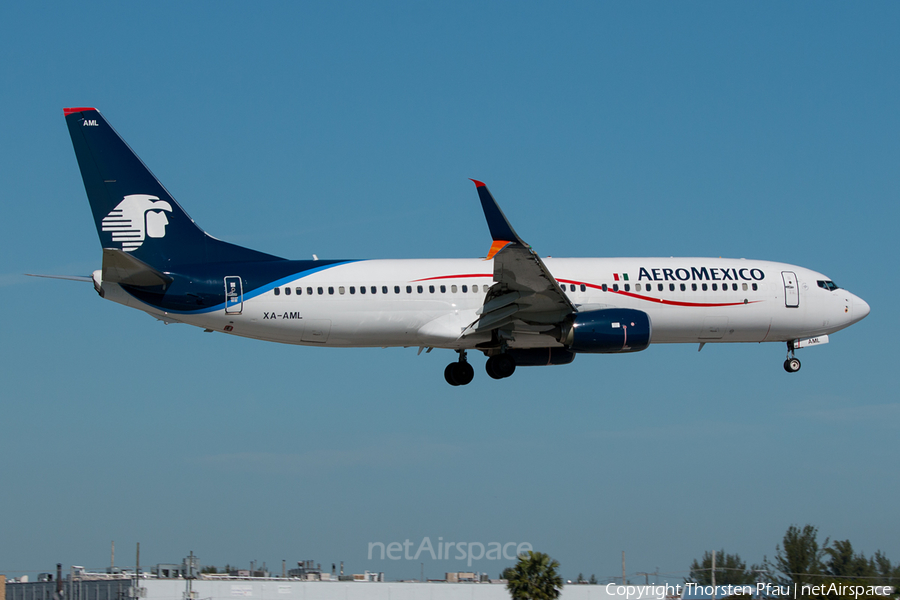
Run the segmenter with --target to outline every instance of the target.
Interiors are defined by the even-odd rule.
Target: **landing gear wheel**
[[[461,384],[456,380],[454,371],[455,371],[458,363],[449,363],[445,369],[444,375],[446,382],[452,386],[457,386]]]
[[[502,379],[511,376],[515,371],[516,366],[514,360],[509,355],[504,353],[489,358],[486,364],[486,371],[491,378],[496,379]]]
[[[795,358],[787,358],[784,363],[784,367],[785,371],[789,373],[793,373],[799,371],[801,367],[801,364],[799,360]]]
[[[450,385],[454,386],[467,385],[474,379],[474,368],[467,362],[461,361],[448,364],[444,372],[445,379]]]
[[[459,362],[455,363],[454,376],[459,385],[467,385],[474,379],[474,368],[467,362]]]

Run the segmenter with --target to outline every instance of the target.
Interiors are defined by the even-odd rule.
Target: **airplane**
[[[654,344],[681,343],[699,344],[781,342],[788,346],[784,369],[791,374],[801,369],[795,350],[829,342],[828,336],[865,318],[870,305],[820,273],[790,264],[758,260],[711,258],[541,258],[515,231],[485,184],[473,179],[493,242],[485,259],[319,260],[289,260],[216,239],[199,227],[95,108],[64,108],[65,117],[102,247],[102,266],[89,277],[59,277],[92,282],[100,297],[143,311],[166,323],[185,323],[214,332],[288,344],[333,347],[417,347],[419,352],[436,348],[454,350],[459,356],[444,369],[444,379],[453,386],[468,385],[475,375],[466,353],[479,351],[487,357],[485,370],[492,379],[507,379],[518,367],[569,364],[579,355],[639,352]]]

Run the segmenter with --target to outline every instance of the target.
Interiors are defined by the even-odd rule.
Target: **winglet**
[[[476,186],[485,216],[492,238],[496,242],[502,242],[506,244],[514,242],[527,246],[515,232],[494,198],[484,183],[476,180],[472,179]]]

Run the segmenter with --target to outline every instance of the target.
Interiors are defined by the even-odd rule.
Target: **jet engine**
[[[572,351],[580,353],[620,353],[641,351],[648,347],[651,340],[652,327],[648,313],[639,310],[622,308],[610,308],[577,313],[560,329],[561,333],[559,340]]]

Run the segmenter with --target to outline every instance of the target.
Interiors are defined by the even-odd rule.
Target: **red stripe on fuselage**
[[[662,298],[654,298],[620,290],[614,290],[608,286],[606,292],[613,293],[633,298],[658,304],[687,307],[720,307],[744,305],[746,302],[716,303],[700,303],[669,300]],[[562,283],[581,285],[603,291],[602,286],[573,280],[559,279],[558,281]],[[760,302],[759,301],[751,301],[746,304]]]
[[[607,286],[606,293],[613,293],[640,300],[664,305],[686,307],[723,307],[744,305],[745,302],[713,303],[706,303],[688,302],[656,298],[619,290],[613,290],[611,286]],[[453,275],[439,276],[413,280],[413,282],[418,282],[445,279],[481,277],[492,277],[492,274],[462,274],[458,275]],[[583,285],[603,292],[602,285],[588,283],[576,280],[562,279],[558,279],[557,282],[568,284]],[[761,300],[755,300],[746,302],[748,304],[761,302]]]
[[[433,280],[446,279],[460,278],[483,277],[494,277],[489,273],[487,274],[464,274],[432,277],[415,280],[412,282],[417,282]]]

